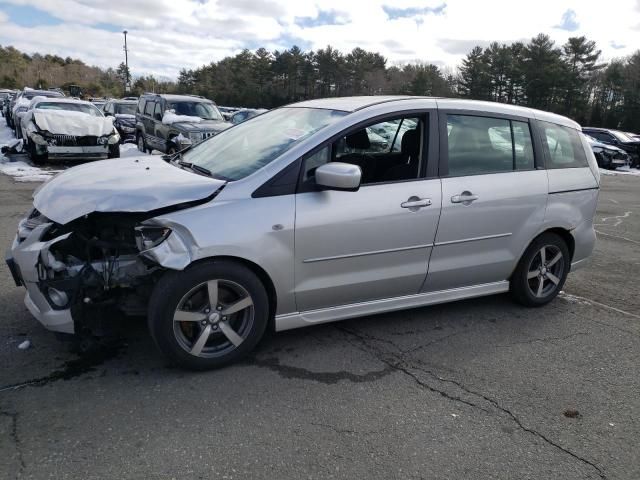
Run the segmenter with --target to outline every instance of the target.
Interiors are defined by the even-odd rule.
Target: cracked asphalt
[[[502,295],[352,320],[267,336],[253,357],[237,365],[208,373],[193,373],[167,368],[152,346],[143,318],[130,320],[122,343],[88,357],[79,357],[31,318],[22,303],[23,291],[12,284],[5,264],[0,269],[0,479],[331,479],[632,479],[640,479],[640,297],[637,290],[640,277],[640,178],[608,175],[603,180],[597,217],[598,245],[589,267],[571,274],[561,297],[544,308],[524,309]],[[9,246],[18,219],[28,210],[33,184],[19,184],[0,174],[0,248]],[[32,348],[22,351],[16,346],[29,338]]]

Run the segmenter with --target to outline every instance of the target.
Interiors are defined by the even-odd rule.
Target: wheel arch
[[[221,256],[208,257],[199,259],[191,263],[187,268],[187,269],[194,265],[205,263],[209,263],[224,260],[239,263],[250,269],[260,280],[264,285],[267,292],[269,305],[269,328],[273,331],[275,328],[275,316],[277,308],[277,295],[275,286],[269,274],[258,264],[245,258],[229,255],[219,255]]]
[[[509,278],[512,276],[526,251],[533,242],[542,235],[546,233],[553,233],[561,237],[566,244],[570,254],[570,263],[573,259],[575,250],[575,240],[569,229],[563,227],[555,226],[553,227],[549,227],[537,233],[523,248],[518,256]]]

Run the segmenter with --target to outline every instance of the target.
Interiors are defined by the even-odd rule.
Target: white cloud
[[[90,64],[115,67],[123,60],[121,29],[128,29],[129,61],[133,74],[152,74],[174,77],[181,68],[193,68],[238,52],[243,48],[290,48],[295,41],[303,48],[321,49],[329,44],[346,53],[357,46],[382,53],[392,63],[417,60],[455,67],[472,45],[487,45],[490,41],[509,42],[528,39],[541,32],[548,34],[560,45],[570,36],[584,35],[597,41],[605,59],[627,55],[640,45],[639,0],[617,0],[614,8],[602,8],[597,3],[566,0],[540,0],[533,6],[507,0],[336,0],[81,0],[3,0],[7,3],[38,9],[62,21],[60,25],[26,27],[16,24],[0,5],[0,44],[11,45],[31,53],[36,51],[80,58]],[[576,30],[571,32],[553,27],[561,24],[563,15],[570,9],[575,12]],[[382,9],[385,5],[397,13],[391,16]],[[105,30],[104,24],[111,25],[115,32]],[[337,24],[325,24],[334,18]]]

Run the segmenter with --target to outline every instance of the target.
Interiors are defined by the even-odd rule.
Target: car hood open
[[[42,131],[47,131],[52,134],[56,134],[80,136],[102,136],[111,134],[114,130],[112,119],[108,117],[96,116],[80,112],[60,110],[33,109],[33,120],[37,127]]]
[[[169,164],[157,156],[98,161],[74,167],[58,175],[40,187],[34,195],[34,207],[45,216],[56,223],[65,224],[84,215],[94,212],[137,212],[142,213],[179,204],[201,200],[210,197],[226,182],[196,174],[179,168]]]

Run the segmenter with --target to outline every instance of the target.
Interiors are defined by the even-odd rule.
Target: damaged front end
[[[180,237],[169,228],[146,221],[147,215],[132,213],[91,213],[64,225],[52,222],[35,209],[20,224],[16,238],[7,261],[17,283],[27,287],[25,303],[30,312],[48,329],[62,333],[101,334],[108,330],[110,317],[115,313],[130,315],[145,315],[149,296],[157,279],[166,268],[184,268],[190,261],[188,251]]]

